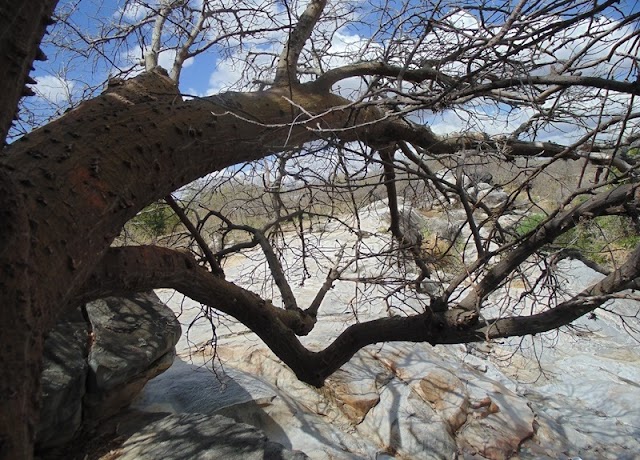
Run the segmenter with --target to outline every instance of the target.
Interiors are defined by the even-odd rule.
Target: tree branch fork
[[[78,242],[77,256],[69,243],[57,252],[69,254],[69,265],[55,272],[66,273],[74,280],[64,304],[73,304],[120,293],[169,287],[235,318],[257,334],[304,381],[318,386],[363,346],[383,341],[405,340],[433,343],[458,343],[539,332],[548,326],[537,324],[537,317],[481,319],[475,310],[498,285],[499,275],[511,273],[543,240],[532,237],[485,275],[479,291],[469,296],[458,308],[440,309],[406,317],[390,317],[351,325],[324,350],[310,351],[303,347],[296,336],[308,334],[315,325],[319,301],[303,311],[289,301],[290,308],[281,309],[220,277],[220,269],[214,275],[201,267],[188,255],[167,249],[149,247],[113,248],[107,247],[123,224],[140,209],[203,174],[243,161],[261,158],[286,145],[298,145],[331,134],[344,141],[363,140],[373,145],[392,146],[403,140],[437,154],[454,152],[475,137],[470,135],[443,137],[435,135],[429,128],[391,117],[373,107],[361,108],[346,99],[303,85],[248,94],[228,93],[201,100],[181,102],[172,84],[162,72],[153,71],[110,89],[99,99],[87,102],[47,128],[68,134],[74,138],[93,138],[102,131],[107,138],[131,138],[130,124],[93,120],[108,100],[119,120],[134,120],[143,113],[153,127],[161,116],[150,117],[159,106],[174,116],[170,125],[158,125],[149,135],[154,135],[158,145],[175,145],[171,149],[147,151],[139,144],[121,145],[121,155],[100,157],[103,170],[122,172],[122,161],[129,169],[142,168],[150,172],[144,177],[115,175],[105,176],[91,170],[79,176],[85,163],[96,155],[89,145],[85,152],[74,146],[74,161],[69,161],[68,145],[50,141],[52,137],[45,129],[36,131],[5,156],[3,161],[24,176],[23,184],[33,180],[31,161],[40,161],[34,152],[46,145],[49,156],[61,158],[54,168],[58,183],[72,187],[80,177],[88,185],[95,183],[89,195],[71,195],[80,200],[65,208],[69,221],[88,226],[77,233],[104,232],[103,249],[89,254],[96,261],[89,263],[87,249]],[[566,214],[559,220],[552,220],[540,235],[556,235],[575,224],[577,215]],[[525,155],[534,151],[558,155],[568,150],[563,146],[513,143]],[[611,205],[619,205],[634,194],[634,185],[594,205],[597,212]],[[272,147],[255,144],[255,124],[261,124],[271,140]],[[177,179],[174,171],[161,168],[149,169],[148,164],[175,163],[179,153],[182,169]],[[43,243],[53,238],[44,227],[34,229],[37,240]],[[219,132],[232,133],[254,139],[252,144],[233,137],[222,141]],[[136,196],[135,205],[122,204],[124,196]],[[557,315],[567,322],[557,306],[548,316]],[[42,206],[33,196],[31,208]],[[42,187],[49,186],[44,177]],[[63,212],[55,218],[67,217]],[[116,147],[105,143],[104,148]]]
[[[452,304],[446,311],[433,312],[428,308],[420,314],[379,318],[350,325],[323,350],[309,350],[302,345],[298,337],[309,334],[316,323],[317,306],[304,310],[279,308],[252,292],[220,277],[197,264],[190,254],[176,250],[152,246],[110,248],[87,281],[86,286],[74,301],[79,303],[102,297],[161,288],[172,288],[193,299],[236,319],[261,338],[266,345],[295,373],[300,380],[317,387],[322,386],[325,379],[338,369],[363,347],[380,342],[397,341],[428,342],[432,345],[465,343],[541,333],[563,326],[603,305],[616,293],[628,287],[640,274],[640,248],[636,249],[623,265],[595,284],[554,307],[528,316],[484,318]]]

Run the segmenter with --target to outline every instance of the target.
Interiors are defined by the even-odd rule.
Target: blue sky
[[[100,90],[100,84],[115,70],[132,65],[125,60],[130,56],[142,57],[138,40],[132,38],[128,45],[115,49],[107,47],[107,55],[116,62],[79,56],[72,57],[69,53],[45,45],[45,53],[50,57],[50,61],[37,63],[33,75],[40,84],[35,88],[50,101],[45,104],[45,98],[33,98],[28,102],[34,110],[40,111],[43,118],[49,113],[62,112],[68,105],[70,99],[75,102],[92,94],[86,94],[88,87],[96,86],[96,92]],[[196,57],[185,66],[181,76],[180,85],[182,92],[201,96],[228,89],[240,77],[239,68],[234,66],[229,56],[220,55],[226,49],[213,47],[210,51]],[[346,23],[332,39],[332,48],[339,56],[326,60],[331,66],[340,65],[363,58],[357,52],[378,28],[371,25],[374,21],[360,22]],[[112,19],[118,12],[123,2],[116,0],[62,0],[59,5],[61,12],[71,4],[78,4],[70,18],[79,29],[94,33],[98,31],[99,23],[92,18]],[[484,110],[483,128],[489,133],[497,133],[514,127],[529,115],[525,110],[521,113],[511,113],[509,119],[505,118],[505,112],[496,112],[495,107],[487,106]],[[428,118],[431,125],[444,132],[462,129],[471,122],[464,113],[447,111]],[[249,43],[256,49],[271,49],[277,53],[280,49],[270,44],[278,37],[275,33],[267,42]],[[620,6],[622,14],[638,11],[638,0],[623,2]],[[359,85],[358,81],[342,82],[344,90],[357,89]],[[369,44],[369,54],[374,55],[377,49],[375,42]],[[171,65],[166,53],[160,60],[166,66]],[[280,2],[274,11],[282,13],[284,9]],[[64,39],[72,40],[74,36],[70,35]],[[559,131],[559,136],[565,136],[565,132]],[[284,32],[280,32],[280,39],[284,38]],[[398,5],[396,1],[388,5]],[[302,1],[299,8],[305,6]]]
[[[49,46],[45,46],[45,52],[52,58],[46,63],[37,63],[34,77],[41,77],[45,75],[58,74],[60,68],[73,64],[73,72],[79,80],[83,79],[92,83],[104,80],[108,73],[117,72],[118,67],[123,68],[127,65],[122,59],[118,60],[118,52],[110,50],[110,57],[116,56],[115,66],[108,62],[79,62],[82,58],[70,59],[68,53],[61,53]],[[62,10],[73,5],[77,5],[71,18],[80,30],[86,31],[90,34],[97,34],[99,25],[93,18],[112,18],[122,10],[123,0],[61,0],[57,9]],[[210,78],[220,60],[218,50],[214,47],[210,52],[196,57],[192,65],[185,67],[181,80],[181,88],[186,91],[193,90],[198,94],[205,93],[210,85]],[[365,22],[352,22],[342,29],[344,34],[366,38],[370,37],[378,29]],[[622,1],[619,7],[622,14],[638,11],[640,0]],[[130,41],[129,51],[136,56],[142,54],[134,41]],[[119,53],[126,54],[127,48],[121,48]],[[611,16],[618,16],[615,11],[611,9]],[[393,5],[398,2],[389,2]]]

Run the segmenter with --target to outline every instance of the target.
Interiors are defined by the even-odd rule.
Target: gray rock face
[[[86,307],[87,322],[80,309],[68,315],[56,326],[47,339],[45,349],[41,418],[37,436],[38,449],[45,449],[68,442],[81,425],[96,423],[130,404],[148,381],[171,366],[175,353],[175,346],[180,336],[181,328],[172,311],[152,293],[143,293],[124,298],[110,298],[90,303]]]
[[[130,433],[122,435],[128,436],[121,449],[120,460],[215,460],[219,459],[232,460],[302,460],[310,458],[302,453],[289,450],[280,444],[269,441],[263,433],[255,428],[220,415],[188,414],[178,415],[156,414],[145,414],[142,419],[131,422],[129,427],[124,428]]]
[[[89,353],[88,360],[90,371],[88,378],[88,393],[84,400],[91,416],[105,417],[113,414],[123,407],[127,406],[141,390],[146,382],[171,366],[175,353],[174,348],[181,334],[181,328],[174,315],[153,293],[145,293],[126,298],[107,298],[96,301],[87,306],[87,311],[95,336],[95,341]]]
[[[421,230],[425,228],[426,224],[425,218],[419,214],[412,205],[405,203],[403,199],[399,196],[398,202],[399,226],[405,237],[411,242],[415,244],[421,240],[422,236]],[[379,219],[382,225],[389,225],[391,221],[391,216],[389,210],[388,198],[382,200],[376,201],[361,211],[360,214],[367,216],[373,216]]]
[[[467,193],[472,200],[479,203],[483,203],[485,205],[492,211],[496,211],[502,208],[508,200],[508,194],[502,190],[486,183],[480,183],[468,189]]]
[[[89,327],[79,309],[56,325],[45,341],[45,347],[42,380],[42,407],[40,415],[40,422],[37,434],[38,444],[45,446],[49,446],[61,444],[69,440],[81,424],[82,416],[82,399],[86,391],[86,380],[88,369],[87,357],[89,344]]]
[[[270,440],[303,452],[315,460],[424,459],[462,458],[487,459],[635,459],[640,451],[640,412],[634,410],[640,397],[640,361],[637,344],[627,333],[616,312],[633,319],[640,315],[638,301],[617,299],[597,314],[597,319],[582,318],[575,323],[579,328],[533,337],[463,345],[438,346],[401,342],[373,345],[362,349],[329,378],[321,390],[305,385],[257,339],[231,320],[220,330],[215,356],[224,364],[224,374],[216,376],[201,366],[210,361],[210,354],[188,356],[187,347],[175,367],[146,385],[138,409],[190,414],[201,413],[224,415],[262,430]],[[321,350],[357,317],[343,308],[353,296],[353,285],[338,281],[323,305],[315,330],[300,340],[310,349]],[[563,289],[577,293],[603,277],[576,261],[562,261],[555,275]],[[384,206],[373,203],[360,217],[360,230],[371,233],[365,243],[375,251],[388,245],[387,223],[381,217]],[[361,322],[388,314],[379,290],[358,305],[357,318]],[[184,315],[180,318],[187,326],[200,311],[198,304],[167,291],[158,293]],[[509,300],[522,302],[520,294],[529,287],[512,285],[492,296],[487,306],[491,317]],[[322,234],[327,253],[357,239],[351,232]],[[303,303],[309,303],[325,277],[315,275],[296,291]],[[227,271],[228,279],[243,280],[250,289],[260,290],[257,280],[253,285],[241,276],[247,265],[238,263]],[[190,340],[203,344],[210,338],[210,328],[191,330]],[[380,263],[365,267],[373,276]],[[256,249],[251,263],[261,263]],[[527,307],[546,308],[544,303]]]
[[[492,174],[486,171],[468,172],[462,172],[459,177],[454,170],[443,169],[437,172],[436,176],[442,180],[452,185],[457,185],[465,189],[469,200],[476,203],[481,203],[485,205],[492,211],[496,211],[502,208],[508,200],[508,194],[498,187],[492,184],[493,180]],[[455,193],[447,193],[447,197],[440,197],[439,201],[443,204],[447,205],[447,200],[456,202],[459,198]]]
[[[467,218],[465,211],[461,209],[452,209],[435,216],[433,216],[428,219],[426,225],[426,230],[437,237],[451,242],[455,240],[459,235],[461,228],[465,226]]]

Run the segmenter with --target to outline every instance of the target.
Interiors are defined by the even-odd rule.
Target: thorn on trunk
[[[76,260],[69,256],[68,259],[68,266],[71,271],[75,271],[78,267]]]
[[[35,96],[36,94],[32,89],[26,86],[23,88],[22,95],[23,96],[27,97],[31,96]]]
[[[40,61],[47,61],[48,59],[46,55],[42,50],[41,48],[38,48],[36,52],[35,59],[35,60]]]

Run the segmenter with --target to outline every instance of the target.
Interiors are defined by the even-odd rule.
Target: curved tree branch
[[[545,75],[541,76],[531,75],[526,76],[497,79],[492,82],[475,85],[471,85],[451,95],[452,99],[485,94],[493,90],[500,89],[536,85],[553,85],[559,87],[567,87],[576,86],[610,90],[629,94],[640,95],[640,81],[631,82],[588,76],[560,75]]]
[[[632,203],[636,207],[638,206],[637,191],[640,185],[636,183],[619,186],[613,190],[606,190],[599,193],[577,206],[569,210],[550,217],[546,222],[524,239],[510,252],[484,275],[474,288],[458,305],[465,310],[471,311],[476,309],[478,305],[506,279],[507,275],[513,271],[531,255],[538,250],[578,224],[581,219],[606,214],[608,209]],[[449,295],[456,283],[452,283],[447,291]]]
[[[174,288],[193,299],[234,317],[253,330],[261,328],[260,323],[266,320],[286,326],[289,334],[307,335],[315,323],[315,319],[298,309],[280,309],[255,294],[219,277],[198,265],[193,256],[187,253],[167,248],[152,246],[128,246],[109,249],[74,300],[76,304],[107,296],[122,295],[128,292],[143,291],[158,288]]]
[[[312,83],[320,90],[329,91],[333,84],[344,79],[359,76],[374,76],[397,77],[402,75],[403,80],[415,83],[421,83],[425,81],[438,81],[452,89],[456,87],[461,88],[447,95],[447,99],[459,99],[474,96],[489,94],[494,90],[535,85],[547,85],[552,86],[556,89],[574,86],[597,88],[638,95],[640,94],[640,83],[616,80],[589,76],[561,75],[529,75],[499,79],[495,79],[487,83],[467,83],[462,80],[448,75],[428,65],[415,69],[406,70],[399,66],[394,66],[384,62],[362,62],[331,69],[320,76]]]
[[[391,65],[384,62],[372,62],[368,61],[348,65],[328,70],[317,78],[312,84],[320,90],[329,91],[334,84],[342,80],[353,77],[362,76],[374,76],[397,77],[402,76],[402,79],[409,82],[418,83],[430,80],[442,82],[447,86],[452,87],[456,85],[458,80],[428,65],[422,67],[417,69],[405,69],[404,67]]]
[[[634,166],[618,156],[612,154],[596,145],[590,152],[577,151],[577,147],[585,143],[597,133],[623,121],[623,117],[613,117],[598,126],[571,145],[567,146],[551,142],[531,141],[523,141],[509,137],[500,136],[490,137],[484,133],[476,132],[453,133],[446,135],[437,135],[428,126],[420,125],[404,119],[391,119],[384,122],[380,121],[380,127],[376,132],[378,141],[393,142],[407,142],[423,149],[434,155],[453,154],[461,150],[477,147],[483,151],[497,150],[514,157],[560,158],[568,160],[586,159],[590,162],[597,165],[607,165],[611,164],[623,172],[631,171]],[[640,113],[635,112],[628,115],[626,119],[640,118]],[[379,119],[383,116],[378,115]]]
[[[161,49],[162,35],[167,16],[170,13],[171,7],[170,3],[165,0],[160,0],[160,7],[156,15],[151,40],[151,46],[149,50],[147,50],[144,56],[144,64],[146,72],[155,69],[158,65],[158,60]]]
[[[298,60],[306,42],[310,37],[312,32],[318,21],[327,3],[327,0],[310,0],[308,6],[300,17],[295,27],[291,32],[283,50],[280,55],[276,70],[276,74],[274,80],[274,86],[288,86],[299,81],[296,73]]]
[[[216,276],[198,266],[190,255],[166,248],[141,246],[110,249],[87,282],[81,296],[74,301],[82,302],[106,296],[159,288],[174,288],[193,299],[234,317],[258,335],[273,352],[289,366],[300,380],[319,387],[323,385],[324,380],[350,359],[361,348],[378,342],[397,341],[427,342],[433,344],[465,343],[503,337],[519,336],[544,332],[565,325],[600,306],[609,299],[608,294],[621,290],[640,275],[640,247],[635,251],[621,267],[599,282],[558,306],[545,312],[523,317],[490,319],[486,321],[461,322],[459,311],[454,310],[438,313],[427,312],[407,317],[388,317],[351,325],[322,351],[314,352],[305,348],[295,336],[308,333],[315,323],[315,318],[301,311],[278,309],[255,294]]]
[[[486,324],[476,332],[484,333],[487,339],[508,337],[510,336],[536,334],[556,329],[573,321],[601,306],[610,299],[610,295],[630,287],[640,275],[640,245],[627,259],[624,264],[597,283],[587,288],[570,299],[546,311],[528,316],[487,320]]]
[[[165,197],[165,201],[171,208],[178,217],[182,223],[187,229],[202,251],[205,259],[209,264],[212,272],[216,275],[224,278],[224,272],[211,250],[196,227],[193,224],[184,211],[177,203],[171,194],[170,194]]]

